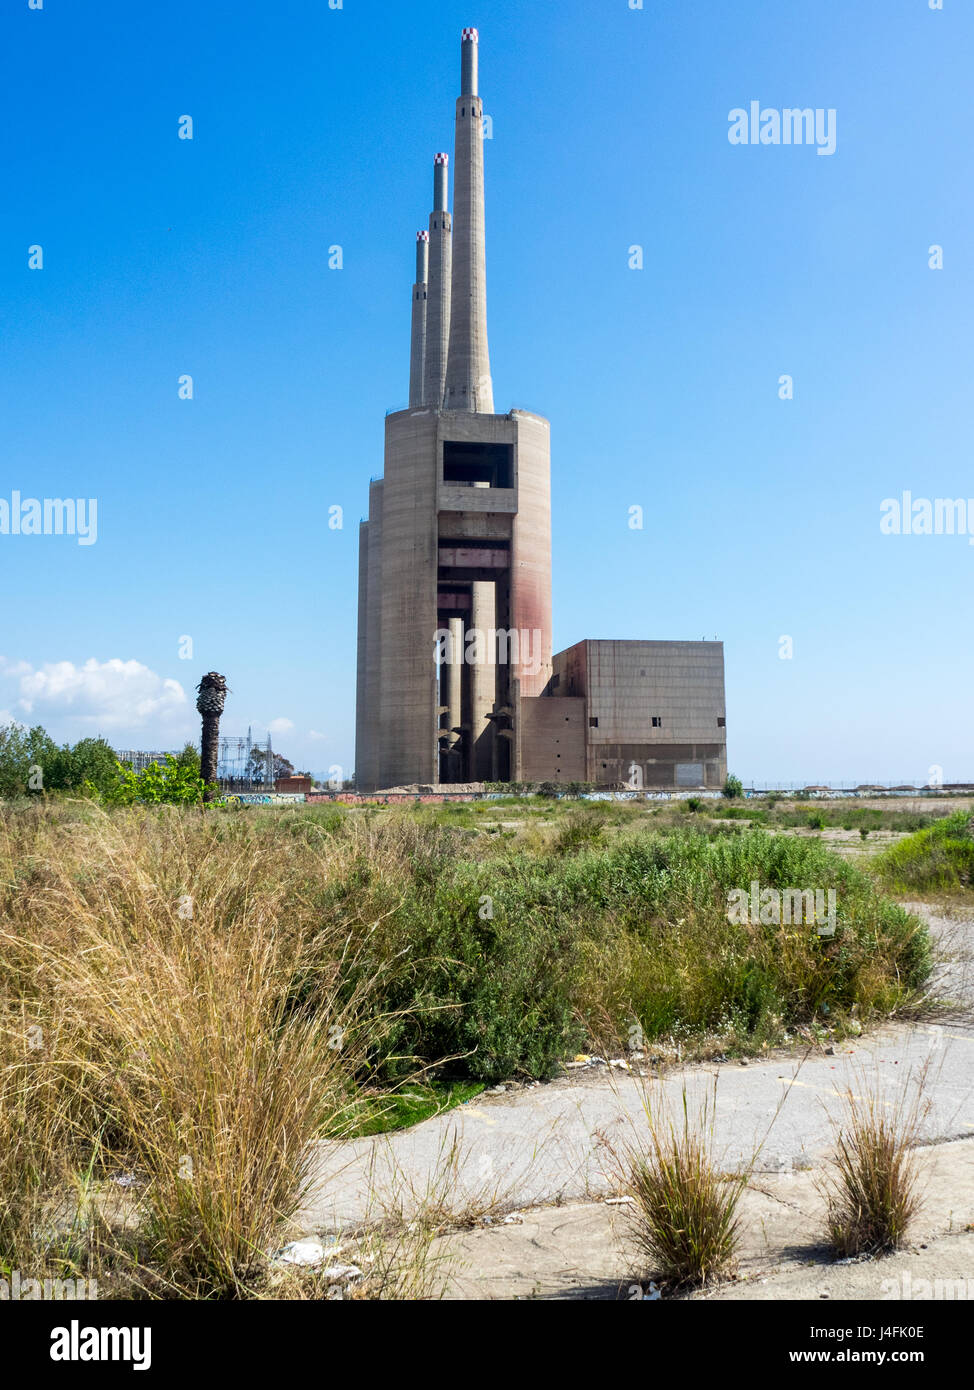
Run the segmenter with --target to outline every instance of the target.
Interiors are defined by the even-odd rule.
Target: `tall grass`
[[[164,807],[103,811],[81,802],[0,809],[0,1261],[27,1270],[41,1260],[77,1265],[103,1258],[149,1292],[226,1295],[250,1289],[302,1198],[313,1139],[339,1138],[362,1119],[362,1092],[439,1068],[478,1081],[548,1076],[597,1029],[625,1037],[636,1022],[645,1038],[714,1036],[754,1048],[798,1023],[856,1008],[861,1019],[903,1008],[929,971],[929,944],[922,924],[879,896],[869,879],[816,844],[750,831],[726,838],[685,830],[654,834],[622,817],[585,807],[549,829],[533,824],[510,840],[452,829],[421,813],[349,815],[332,807],[256,813]],[[809,929],[732,924],[726,916],[727,892],[756,879],[766,886],[837,888],[840,927],[830,940]],[[105,1195],[118,1172],[132,1173],[136,1185],[122,1190],[128,1229],[104,1227]]]
[[[611,1151],[620,1188],[632,1200],[631,1234],[646,1275],[679,1286],[705,1284],[731,1272],[739,1245],[738,1207],[749,1178],[749,1168],[725,1173],[715,1148],[716,1077],[712,1093],[704,1096],[697,1113],[691,1113],[685,1084],[678,1113],[674,1115],[663,1100],[644,1097],[645,1133]]]
[[[0,1225],[5,1259],[27,1267],[55,1251],[62,1234],[45,1228],[45,1200],[55,1182],[90,1165],[98,1135],[97,1165],[104,1178],[115,1168],[133,1169],[140,1183],[140,1249],[131,1258],[131,1272],[150,1270],[146,1288],[196,1294],[236,1292],[263,1267],[272,1235],[286,1224],[301,1200],[309,1169],[310,1142],[327,1128],[346,1101],[360,1045],[358,1014],[369,980],[338,1001],[338,969],[347,945],[334,931],[312,933],[297,890],[270,844],[231,824],[206,824],[199,816],[175,811],[98,814],[60,827],[37,816],[28,859],[19,853],[24,825],[7,825],[3,848],[4,905],[0,1103]],[[294,1002],[314,981],[314,1009]]]
[[[907,1077],[905,1086],[892,1101],[883,1094],[876,1079],[863,1075],[844,1093],[845,1112],[837,1124],[836,1144],[830,1177],[824,1183],[829,1244],[837,1255],[882,1254],[900,1248],[920,1205],[916,1149],[925,1108],[924,1095],[925,1073],[918,1078]]]

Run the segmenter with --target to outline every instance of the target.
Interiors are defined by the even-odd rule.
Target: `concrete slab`
[[[924,1200],[907,1249],[893,1256],[850,1263],[833,1261],[822,1246],[825,1204],[813,1172],[757,1175],[740,1203],[741,1250],[736,1279],[686,1296],[694,1300],[867,1298],[872,1299],[917,1299],[958,1296],[943,1282],[964,1279],[963,1297],[974,1298],[974,1175],[974,1142],[972,1138],[919,1150]],[[572,1203],[526,1211],[439,1238],[433,1253],[444,1265],[447,1299],[566,1299],[639,1300],[652,1293],[631,1238],[629,1207],[603,1203]]]
[[[453,1146],[453,1199],[461,1211],[465,1204],[494,1204],[503,1209],[598,1197],[614,1190],[607,1144],[619,1144],[639,1132],[644,1098],[679,1107],[684,1084],[691,1109],[699,1108],[718,1075],[714,1133],[726,1167],[738,1167],[765,1140],[757,1168],[768,1172],[800,1170],[821,1160],[833,1142],[830,1115],[840,1113],[844,1088],[874,1077],[887,1104],[894,1105],[927,1065],[929,1109],[921,1129],[925,1141],[942,1141],[974,1134],[974,1027],[960,1021],[943,1025],[904,1025],[883,1030],[832,1056],[777,1057],[744,1067],[736,1063],[690,1067],[654,1080],[601,1069],[577,1072],[546,1085],[517,1088],[500,1095],[481,1096],[459,1109],[398,1134],[339,1145],[318,1144],[313,1170],[314,1191],[305,1201],[299,1219],[303,1228],[332,1230],[368,1219],[370,1181],[406,1207],[435,1182]]]

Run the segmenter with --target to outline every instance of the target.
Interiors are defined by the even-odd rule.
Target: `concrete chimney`
[[[445,153],[437,153],[434,160],[434,191],[433,208],[429,221],[429,261],[424,384],[424,404],[440,409],[443,405],[450,329],[450,307],[452,264],[452,220],[448,208],[448,188],[449,156]]]
[[[494,409],[487,337],[483,149],[483,112],[478,90],[478,30],[469,27],[461,33],[461,93],[456,108],[454,179],[454,236],[449,344],[444,404],[447,409],[492,414]]]
[[[429,232],[418,231],[416,249],[417,255],[416,282],[413,287],[410,370],[409,408],[423,406],[425,385],[424,379],[427,332],[427,309],[429,250]]]

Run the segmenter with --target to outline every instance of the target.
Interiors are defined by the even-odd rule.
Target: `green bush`
[[[974,818],[966,810],[957,812],[902,840],[876,857],[872,866],[883,882],[897,891],[936,891],[957,892],[974,889]]]
[[[856,1007],[859,1018],[886,1014],[906,1003],[929,971],[929,940],[921,922],[881,898],[869,877],[816,842],[746,830],[734,836],[712,837],[692,829],[656,834],[633,828],[606,845],[594,840],[569,850],[563,828],[553,830],[547,853],[533,853],[501,841],[469,840],[444,827],[400,824],[381,828],[344,874],[321,889],[321,915],[350,914],[367,936],[360,969],[387,971],[380,992],[383,1012],[398,1016],[373,1064],[384,1074],[402,1074],[420,1058],[425,1064],[456,1056],[461,1073],[486,1082],[517,1074],[547,1077],[587,1038],[625,1039],[635,1020],[646,1040],[719,1034],[740,1047],[754,1048],[826,1013],[836,1020]],[[763,887],[836,889],[838,921],[835,937],[820,937],[812,926],[742,925],[727,920],[728,892],[757,880]],[[383,839],[403,836],[392,867],[384,866]]]
[[[743,785],[741,779],[733,775],[729,775],[726,780],[723,789],[723,795],[729,799],[733,799],[742,796],[743,792]]]
[[[129,766],[116,763],[116,782],[102,793],[106,804],[124,806],[136,804],[155,805],[163,804],[184,805],[202,804],[205,787],[199,772],[199,761],[167,754],[163,767],[154,762],[136,774]],[[88,788],[93,793],[95,788]]]

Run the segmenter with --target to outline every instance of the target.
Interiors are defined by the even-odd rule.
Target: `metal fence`
[[[270,733],[265,739],[254,739],[249,729],[246,736],[221,735],[219,740],[217,774],[217,780],[221,789],[228,792],[256,793],[273,791],[274,781],[274,755]],[[178,757],[181,750],[174,749],[158,751],[115,749],[118,760],[131,766],[134,772],[141,773],[154,763],[164,767],[167,756]],[[193,746],[199,754],[200,746],[198,740]]]

